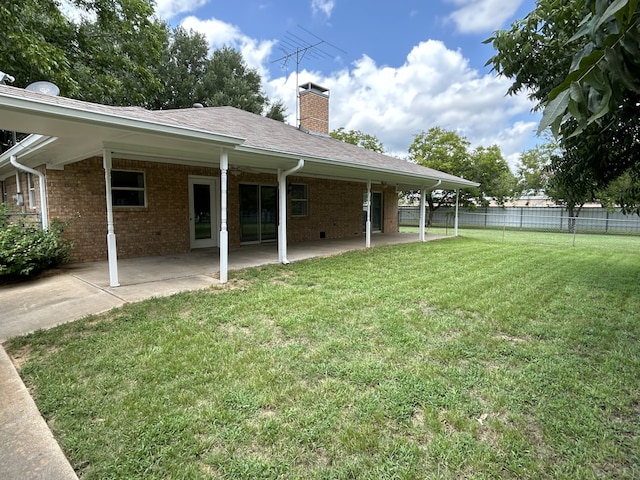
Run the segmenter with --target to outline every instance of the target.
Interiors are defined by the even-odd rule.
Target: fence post
[[[506,229],[507,217],[507,213],[506,210],[503,214],[503,242],[505,242]]]
[[[575,247],[576,241],[576,235],[578,227],[578,217],[573,217],[573,247]]]

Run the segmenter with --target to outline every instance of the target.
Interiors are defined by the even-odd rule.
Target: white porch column
[[[367,205],[366,216],[366,248],[370,248],[371,244],[371,183],[370,179],[367,183],[367,197],[366,201]]]
[[[424,242],[425,240],[426,215],[426,187],[421,188],[420,210],[419,231],[419,241]]]
[[[220,283],[226,283],[228,280],[228,233],[227,216],[228,182],[227,174],[228,170],[228,153],[226,149],[222,149],[220,156],[220,188],[221,194],[220,211],[221,227],[219,240],[220,260]]]
[[[286,182],[287,176],[301,169],[304,165],[304,160],[300,159],[295,167],[292,168],[283,172],[278,168],[278,195],[279,199],[278,204],[278,256],[279,262],[286,265],[290,263],[287,257],[287,187]]]
[[[119,287],[117,253],[116,238],[114,228],[111,183],[111,178],[112,160],[111,151],[105,149],[103,152],[103,165],[105,173],[105,193],[107,213],[107,238],[108,258],[110,285],[112,287]]]
[[[458,237],[458,222],[459,202],[459,189],[457,189],[456,192],[455,216],[454,219],[454,236]]]

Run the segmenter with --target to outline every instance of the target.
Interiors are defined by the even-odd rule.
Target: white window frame
[[[147,208],[147,188],[146,175],[144,171],[123,169],[111,169],[112,183],[111,188],[112,194],[112,204],[113,208]],[[142,175],[143,183],[143,187],[113,187],[113,172],[122,172],[140,174]],[[114,191],[128,191],[143,192],[143,205],[118,205],[113,203],[113,199],[116,197],[113,194]]]
[[[27,173],[27,188],[28,194],[29,208],[35,210],[37,207],[36,201],[35,186],[33,179],[33,173]]]
[[[304,183],[290,183],[291,193],[291,217],[304,217],[308,216],[309,212],[309,188],[308,184]],[[304,198],[299,197],[299,198],[294,197],[294,186],[300,186],[304,187]],[[304,213],[300,214],[294,214],[294,204],[304,205]]]

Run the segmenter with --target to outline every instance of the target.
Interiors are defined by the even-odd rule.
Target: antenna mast
[[[284,39],[280,41],[280,50],[284,53],[281,57],[272,61],[271,63],[281,62],[282,69],[286,68],[289,61],[294,59],[296,67],[296,127],[299,127],[300,120],[299,117],[299,68],[301,63],[305,56],[318,60],[334,59],[336,57],[319,47],[325,45],[346,54],[346,52],[338,47],[326,41],[299,25],[298,28],[313,38],[309,39],[299,35],[290,32],[286,32]]]

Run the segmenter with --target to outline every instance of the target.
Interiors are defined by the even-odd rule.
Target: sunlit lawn
[[[384,247],[284,266],[272,266],[235,272],[228,287],[148,301],[9,342],[8,351],[21,362],[21,374],[77,472],[83,479],[186,478],[424,479],[429,478],[640,478],[640,244],[637,238],[608,239],[577,247],[508,242],[490,236]]]

